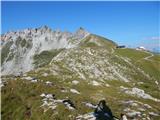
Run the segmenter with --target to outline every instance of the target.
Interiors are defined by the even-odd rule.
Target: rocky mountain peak
[[[34,64],[33,66],[34,60],[34,56],[38,54],[40,54],[44,51],[48,51],[58,49],[67,49],[77,47],[81,40],[82,39],[84,39],[89,33],[83,29],[81,28],[75,33],[57,31],[54,31],[46,25],[38,28],[28,28],[23,30],[10,32],[5,34],[1,36],[3,42],[2,47],[2,73],[7,74],[14,74],[20,71],[25,72],[30,70],[34,68]],[[23,63],[28,63],[28,65],[27,66]]]
[[[43,26],[38,29],[34,29],[36,30],[39,30],[43,32],[52,31],[52,29],[46,25]]]
[[[82,38],[87,36],[88,34],[89,36],[89,32],[84,29],[85,28],[80,27],[75,33],[76,36]]]

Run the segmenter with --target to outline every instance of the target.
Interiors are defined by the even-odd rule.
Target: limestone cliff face
[[[34,69],[34,59],[33,61],[34,55],[42,53],[44,51],[48,51],[57,49],[61,49],[63,48],[67,49],[71,48],[76,47],[81,40],[82,39],[89,35],[89,33],[83,29],[81,28],[78,29],[77,32],[73,33],[67,32],[61,32],[57,30],[56,31],[52,31],[51,29],[46,26],[43,27],[34,29],[26,29],[21,31],[11,32],[5,34],[1,36],[2,40],[2,50],[1,48],[2,54],[2,59],[1,64],[2,62],[2,74],[16,74],[20,72],[25,72]]]

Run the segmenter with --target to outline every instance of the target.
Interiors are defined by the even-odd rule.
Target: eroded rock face
[[[25,72],[34,69],[34,55],[42,53],[44,51],[48,51],[56,49],[60,49],[64,48],[67,49],[72,48],[77,46],[81,40],[82,39],[83,39],[90,34],[89,33],[83,29],[81,28],[75,33],[65,32],[61,32],[57,30],[56,31],[52,31],[51,29],[46,26],[42,26],[44,27],[33,29],[27,29],[15,32],[10,32],[5,34],[1,37],[3,42],[1,52],[2,50],[2,73],[3,75],[12,74],[17,74],[20,72]]]

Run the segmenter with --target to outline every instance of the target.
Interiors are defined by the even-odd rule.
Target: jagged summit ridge
[[[74,33],[66,32],[62,32],[58,30],[53,31],[52,29],[46,26],[41,26],[43,27],[32,29],[30,29],[30,28],[14,32],[9,32],[1,36],[3,42],[2,47],[2,62],[1,60],[2,66],[2,74],[15,74],[19,72],[25,72],[33,69],[34,68],[33,61],[34,63],[33,59],[34,55],[39,54],[44,51],[49,51],[55,49],[59,49],[66,48],[64,49],[72,48],[78,46],[78,45],[82,38],[83,39],[90,34],[90,33],[83,29],[76,30],[78,31]]]
[[[45,25],[44,26],[37,28],[32,28],[22,29],[24,30],[11,31],[1,35],[1,40],[5,42],[5,41],[10,40],[16,40],[17,37],[23,37],[21,38],[25,37],[23,38],[28,37],[37,37],[46,33],[48,33],[52,34],[56,33],[56,37],[57,36],[60,34],[66,34],[73,37],[79,37],[79,36],[83,38],[84,37],[88,35],[90,33],[83,28],[81,26],[75,33],[67,32],[61,32],[58,28],[57,30],[53,30],[49,27]]]

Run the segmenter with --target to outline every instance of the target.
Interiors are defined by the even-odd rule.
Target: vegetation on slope
[[[34,55],[33,60],[34,58],[34,63],[33,63],[35,66],[35,68],[41,67],[46,65],[50,63],[53,57],[54,57],[64,49],[54,49],[56,50],[47,51],[43,51],[39,54]]]
[[[76,85],[72,83],[73,79],[67,79],[63,80],[60,76],[58,77],[53,75],[49,72],[45,71],[45,69],[43,69],[43,73],[47,73],[49,75],[45,76],[42,76],[44,75],[39,72],[33,72],[35,71],[29,72],[27,76],[31,76],[36,78],[39,82],[33,83],[23,78],[19,78],[7,77],[7,85],[2,88],[2,118],[3,120],[14,119],[27,119],[34,120],[36,119],[41,120],[45,119],[50,120],[56,119],[54,120],[74,120],[79,114],[83,114],[94,111],[94,109],[90,108],[89,108],[83,104],[83,102],[87,102],[91,103],[96,104],[102,99],[106,99],[107,103],[112,110],[115,116],[119,116],[122,111],[126,108],[126,106],[122,104],[122,101],[132,100],[135,101],[143,102],[143,104],[148,104],[154,108],[155,109],[147,109],[143,113],[143,114],[147,114],[152,111],[156,112],[160,110],[158,106],[157,107],[157,103],[151,100],[146,100],[125,94],[121,93],[119,89],[120,86],[129,87],[135,87],[129,83],[125,83],[120,81],[106,81],[102,85],[98,86],[95,86],[89,83],[89,81],[82,80],[78,79],[76,80],[80,82]],[[56,99],[65,99],[67,98],[71,100],[75,104],[76,108],[76,110],[69,110],[65,105],[61,104],[59,104],[55,110],[49,109],[45,112],[43,107],[39,107],[43,104],[42,99],[40,96],[43,93],[50,93],[55,94]],[[80,95],[69,92],[71,88],[79,91]],[[47,81],[49,81],[53,83],[53,85],[49,86],[44,83]],[[29,116],[27,113],[27,108],[31,108],[30,109],[31,114]],[[128,109],[129,108],[137,110],[137,107],[127,106]],[[153,117],[154,120],[158,120],[160,118],[156,117]],[[106,87],[105,84],[109,84],[111,86]],[[67,90],[67,92],[62,92],[62,90]]]
[[[143,71],[151,76],[152,77],[156,79],[154,80],[160,80],[160,60],[159,62],[160,58],[160,55],[148,52],[144,51],[138,51],[134,49],[130,49],[128,48],[126,49],[116,49],[115,54],[120,56],[130,58],[132,62],[137,68],[142,68],[140,69],[145,70]],[[148,59],[144,59],[147,58],[149,56],[152,56]],[[153,54],[153,56],[151,55]]]
[[[27,119],[34,120],[75,120],[78,115],[82,115],[94,111],[94,109],[88,107],[82,102],[87,102],[97,104],[100,100],[105,99],[107,103],[112,110],[114,115],[119,117],[119,115],[127,109],[130,109],[134,111],[141,111],[141,117],[136,119],[140,119],[149,117],[154,120],[159,120],[160,116],[154,116],[150,115],[150,112],[159,113],[160,109],[159,106],[159,102],[153,101],[155,100],[141,98],[134,95],[125,94],[121,88],[126,88],[130,89],[135,88],[143,89],[145,93],[146,93],[160,100],[159,91],[159,86],[155,83],[156,79],[159,83],[159,61],[159,56],[155,55],[148,59],[143,59],[151,55],[151,53],[141,51],[137,51],[132,49],[115,49],[116,43],[115,45],[112,41],[108,41],[104,38],[94,35],[90,35],[80,43],[80,47],[66,50],[66,51],[61,50],[45,51],[39,54],[34,56],[34,64],[38,69],[29,72],[20,77],[8,76],[3,76],[1,80],[7,82],[2,88],[2,110],[1,112],[3,120],[18,119],[23,120]],[[58,104],[55,110],[42,107],[43,102],[40,96],[43,93],[49,94],[50,93],[55,95],[56,99],[67,99],[71,100],[74,104],[76,108],[75,110],[71,110],[67,108],[64,104]],[[103,78],[104,74],[99,77],[94,76],[98,74],[91,68],[98,68],[95,70],[105,70],[101,73],[108,73],[106,76],[113,74],[113,79],[109,78]],[[130,82],[125,82],[120,78],[114,79],[114,78],[115,71],[122,76],[127,78]],[[127,101],[134,101],[138,106],[134,106],[129,104],[123,104]],[[26,79],[26,77],[31,77],[37,80],[36,83]],[[78,90],[80,94],[76,94],[70,91],[72,89]],[[87,78],[84,79],[80,77],[79,72]],[[62,60],[59,60],[55,57],[59,54]],[[46,85],[47,80],[53,84],[51,85]],[[73,81],[78,81],[78,84],[73,84]],[[53,58],[55,60],[49,65],[48,65]],[[151,106],[151,108],[147,108],[145,105]],[[147,77],[148,74],[151,77]]]
[[[110,40],[97,35],[92,34],[88,36],[80,42],[80,46],[83,47],[94,47],[94,48],[98,47],[102,47],[111,51],[111,48],[115,48],[115,47],[117,44]]]

